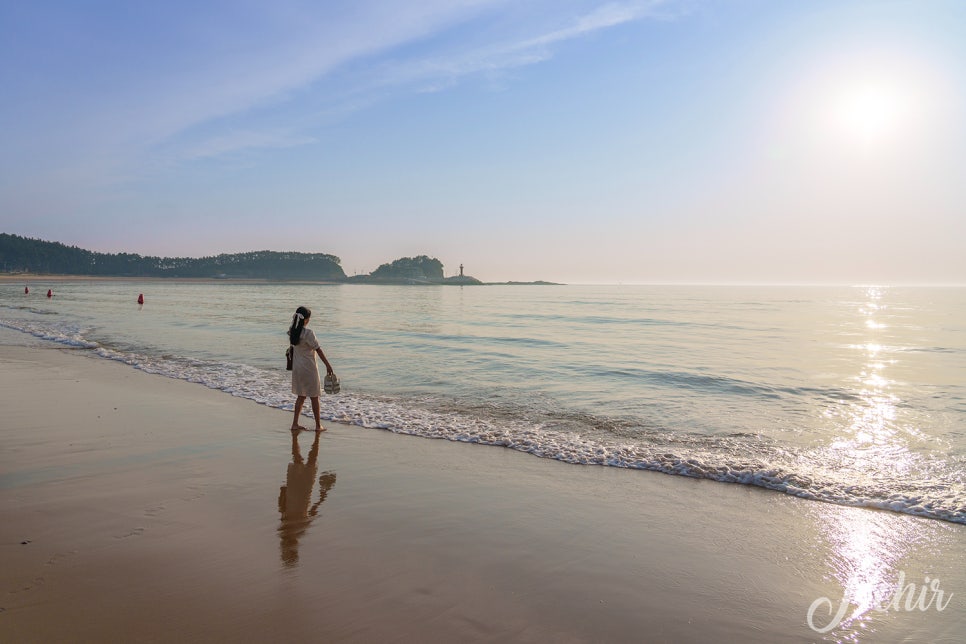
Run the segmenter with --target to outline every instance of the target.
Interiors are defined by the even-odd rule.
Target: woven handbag
[[[339,393],[341,388],[339,378],[333,373],[325,375],[323,386],[325,393],[330,394],[334,394]]]

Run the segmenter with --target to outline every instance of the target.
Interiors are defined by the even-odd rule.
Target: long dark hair
[[[307,307],[301,306],[297,308],[297,309],[293,317],[292,324],[289,329],[288,334],[289,334],[290,344],[295,345],[299,344],[303,328],[311,316],[311,312]]]

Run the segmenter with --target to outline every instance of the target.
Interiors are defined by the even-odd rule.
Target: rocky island
[[[347,282],[352,283],[387,284],[445,284],[468,285],[482,285],[481,281],[473,277],[463,275],[462,265],[458,276],[445,277],[443,271],[443,264],[437,259],[423,255],[411,258],[401,258],[381,266],[367,275],[358,275],[347,278]]]

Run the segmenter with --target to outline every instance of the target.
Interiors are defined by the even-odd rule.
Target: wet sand
[[[170,380],[0,328],[0,385],[4,398],[0,435],[0,642],[113,641],[310,641],[721,642],[898,641],[958,642],[966,627],[966,527],[897,514],[811,502],[759,489],[645,472],[570,465],[504,449],[423,439],[330,423],[316,444],[314,431],[291,435],[289,414],[183,381]],[[812,602],[827,596],[836,609],[843,593],[888,600],[900,572],[907,583],[938,579],[946,609],[867,611],[823,636],[809,628],[805,618]],[[814,613],[817,627],[830,621],[827,607]]]

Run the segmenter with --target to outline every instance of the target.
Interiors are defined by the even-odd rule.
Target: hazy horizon
[[[260,6],[217,1],[200,6],[178,0],[158,7],[107,2],[87,7],[64,1],[7,4],[0,9],[0,78],[6,91],[0,114],[6,140],[0,151],[0,231],[106,252],[192,257],[259,250],[318,252],[338,255],[346,274],[367,273],[398,257],[428,255],[487,282],[544,280],[577,284],[966,284],[966,191],[961,161],[966,135],[966,3],[934,0],[920,2],[748,1],[432,0],[401,4],[377,0],[317,4],[286,0]]]
[[[926,288],[966,288],[966,282],[930,282],[896,281],[892,282],[808,281],[729,280],[723,281],[676,281],[672,280],[658,281],[587,281],[557,282],[535,278],[528,280],[519,280],[511,277],[503,280],[492,280],[480,275],[472,275],[467,271],[465,275],[479,279],[485,284],[502,284],[508,282],[546,282],[557,285],[592,286],[676,286],[777,287],[798,287],[901,288],[905,287]],[[0,280],[10,280],[17,276],[33,279],[49,275],[56,278],[60,274],[33,273],[28,271],[23,273],[0,273]],[[201,255],[185,256],[163,256],[162,259],[212,257],[221,253],[205,253]],[[282,249],[260,249],[252,248],[238,253],[253,252],[302,252]],[[444,273],[447,278],[459,274],[459,265],[452,267],[444,266]],[[156,279],[176,281],[180,279],[195,280],[196,278],[150,276],[146,279]],[[322,250],[318,253],[331,255],[342,261],[337,253]],[[401,257],[393,257],[380,262],[380,265],[389,263]],[[346,272],[346,276],[350,277],[357,274],[368,274],[373,271],[354,273]],[[133,251],[121,249],[115,252],[135,253]],[[80,276],[69,274],[63,277],[75,278]],[[113,279],[124,276],[105,276]],[[57,240],[39,240],[50,242],[57,242]],[[99,279],[95,274],[91,279]]]

